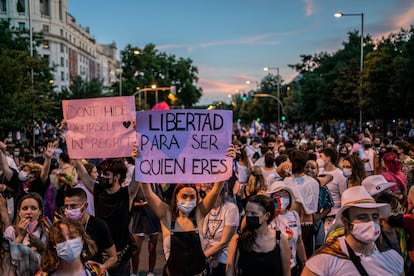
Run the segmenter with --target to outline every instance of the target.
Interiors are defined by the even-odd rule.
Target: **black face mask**
[[[371,148],[371,145],[370,144],[366,145],[365,143],[364,148],[367,149]]]
[[[341,157],[345,157],[349,154],[345,153],[340,153],[340,154]]]
[[[108,178],[100,177],[98,181],[99,181],[99,185],[104,188],[106,189],[110,189],[113,185],[114,184],[110,183],[110,179]]]
[[[246,216],[246,227],[251,230],[254,230],[260,227],[261,225],[259,221],[259,216]]]
[[[381,144],[379,143],[375,143],[374,146],[378,148],[378,146],[379,148]]]

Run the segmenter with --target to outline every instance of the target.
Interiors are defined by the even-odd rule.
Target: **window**
[[[61,53],[64,53],[65,51],[65,46],[62,42],[60,45],[61,51]]]
[[[63,18],[63,13],[62,0],[59,0],[59,19],[62,20]]]
[[[25,12],[25,0],[18,0],[16,6],[17,12],[20,14],[24,14]]]
[[[8,0],[0,0],[0,13],[5,13],[7,12],[7,8],[6,1]]]
[[[42,49],[49,49],[49,41],[48,40],[44,40],[43,43],[42,47],[44,48]]]
[[[61,56],[60,64],[63,68],[65,66],[64,62],[64,58],[62,57]]]
[[[21,31],[25,30],[25,22],[19,22],[18,25],[19,30]]]
[[[64,81],[65,79],[65,75],[63,71],[61,73],[61,81]]]
[[[49,33],[49,25],[43,25],[42,27],[43,33]]]
[[[49,17],[50,15],[50,5],[49,0],[40,0],[40,11],[42,16],[44,16]]]
[[[63,29],[60,29],[60,33],[61,37],[64,37],[64,33]]]

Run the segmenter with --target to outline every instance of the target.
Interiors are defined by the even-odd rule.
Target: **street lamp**
[[[285,114],[284,112],[284,108],[283,104],[278,97],[274,97],[276,96],[270,94],[258,93],[259,94],[254,94],[254,97],[264,97],[271,98],[277,101],[278,103],[278,111],[280,106],[281,110],[282,108],[282,113]],[[279,121],[280,119],[280,116],[278,118]],[[278,121],[278,122],[279,124],[280,122]]]
[[[340,12],[338,12],[334,14],[335,17],[350,16],[360,16],[361,18],[361,29],[360,48],[360,93],[362,93],[362,79],[363,61],[363,44],[364,24],[364,13],[353,13],[347,14]],[[361,133],[362,131],[362,109],[359,103],[359,127]]]
[[[279,71],[279,67],[266,67],[265,66],[264,71],[269,71],[271,69],[276,70],[277,74],[277,97],[280,102],[280,80]],[[278,104],[278,128],[280,125],[280,109]],[[282,106],[283,108],[283,105]]]

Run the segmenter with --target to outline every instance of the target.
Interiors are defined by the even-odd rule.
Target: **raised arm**
[[[53,155],[55,147],[54,148],[53,143],[48,143],[43,155],[44,157],[44,161],[42,167],[41,173],[40,174],[40,178],[42,182],[44,185],[48,183],[47,182],[50,170],[51,164],[51,159]]]
[[[215,182],[212,189],[201,202],[198,206],[198,208],[200,212],[203,217],[208,214],[212,207],[213,207],[216,200],[224,185],[224,181],[220,181],[222,182]],[[235,149],[233,145],[229,145],[231,146],[227,149],[226,156],[228,157],[232,157],[233,159],[236,157],[236,153]],[[231,169],[233,168],[228,168]]]
[[[131,210],[133,202],[139,189],[139,183],[136,182],[135,175],[135,171],[134,169],[131,181],[129,185],[128,184],[129,202],[129,210]]]
[[[3,170],[4,175],[8,181],[10,181],[13,175],[13,171],[8,165],[8,164],[5,152],[7,147],[1,140],[0,143],[0,170]]]
[[[95,182],[91,177],[83,164],[80,159],[73,159],[73,165],[75,166],[78,176],[89,191],[93,194],[93,193]]]
[[[139,185],[141,186],[145,197],[148,203],[148,205],[157,217],[161,220],[165,218],[168,212],[170,212],[170,207],[164,202],[153,192],[151,188],[151,184],[147,183],[140,183]],[[160,184],[155,184],[158,185]]]

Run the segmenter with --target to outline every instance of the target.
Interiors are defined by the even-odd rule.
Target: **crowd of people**
[[[147,275],[228,275],[410,275],[414,274],[414,135],[395,139],[374,135],[367,129],[362,134],[330,136],[317,128],[256,129],[248,129],[235,125],[233,131],[233,140],[225,156],[234,158],[232,175],[227,181],[186,184],[166,183],[140,183],[135,181],[134,159],[139,153],[135,147],[130,157],[99,159],[73,159],[67,153],[63,132],[60,137],[56,132],[36,139],[36,147],[29,148],[10,136],[0,142],[0,232],[1,244],[0,271],[2,275],[136,275],[143,270],[140,260],[141,251],[148,250],[148,262]],[[156,272],[158,238],[161,238],[165,261],[162,272]],[[145,238],[149,248],[143,249]]]

